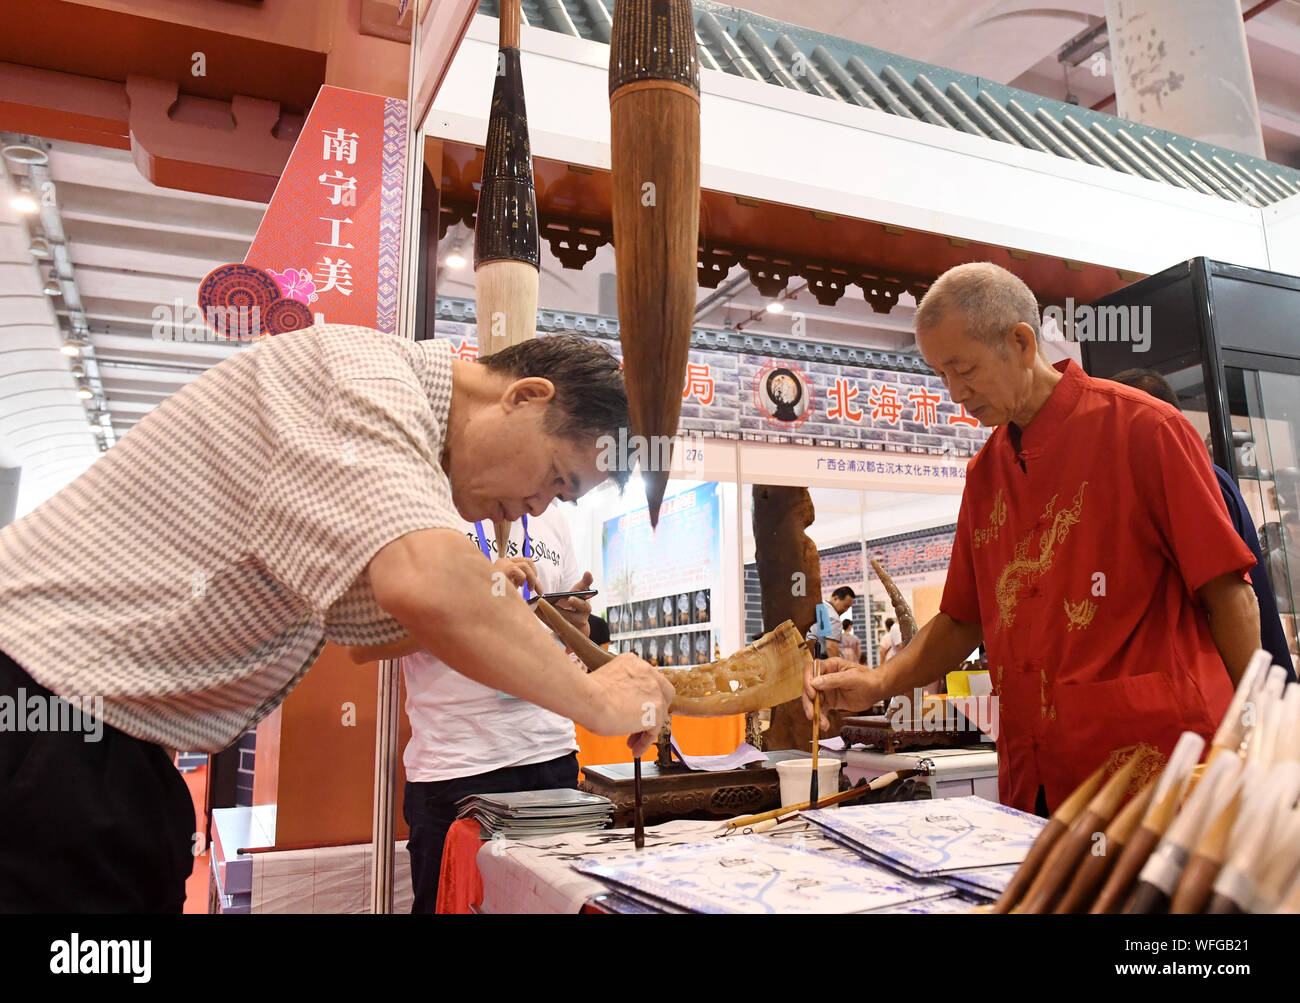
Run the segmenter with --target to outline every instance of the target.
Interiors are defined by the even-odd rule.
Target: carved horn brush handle
[[[552,605],[546,599],[542,598],[537,600],[537,610],[541,618],[550,629],[574,651],[589,670],[594,670],[610,661],[616,656],[593,642],[568,620]]]
[[[903,643],[908,643],[916,635],[918,628],[912,610],[900,590],[878,560],[871,557],[870,563],[888,594],[898,620]]]

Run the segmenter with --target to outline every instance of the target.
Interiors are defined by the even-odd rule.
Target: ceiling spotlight
[[[35,146],[20,143],[6,145],[0,149],[0,154],[6,160],[13,164],[30,165],[42,165],[48,163],[49,158],[47,152]]]
[[[62,296],[62,285],[52,273],[44,285],[42,292],[46,295],[52,297]]]
[[[775,300],[768,303],[766,307],[766,312],[775,314],[783,312],[785,308],[784,303],[780,300]]]
[[[11,208],[21,213],[29,215],[36,213],[39,208],[35,200],[28,193],[21,193],[11,198],[10,202]]]
[[[29,253],[35,258],[39,260],[48,260],[52,255],[48,242],[43,238],[34,238],[29,245]]]
[[[458,250],[450,252],[444,260],[444,264],[450,269],[457,270],[464,268],[467,263],[467,259]]]
[[[69,357],[76,357],[80,355],[81,347],[79,344],[72,342],[67,342],[60,349],[61,353]]]
[[[86,400],[92,399],[94,396],[94,392],[87,387],[81,386],[78,390],[78,395],[81,399]]]
[[[71,373],[74,377],[74,379],[80,379],[84,377],[85,373],[83,367],[80,365],[74,365],[71,369]]]

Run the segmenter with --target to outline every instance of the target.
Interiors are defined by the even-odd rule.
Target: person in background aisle
[[[829,600],[818,604],[816,608],[816,619],[807,632],[806,639],[810,642],[815,643],[822,657],[839,657],[842,630],[840,619],[845,612],[850,609],[856,597],[855,593],[849,586],[841,586],[833,591]]]
[[[406,707],[412,733],[403,755],[407,777],[403,813],[411,829],[408,841],[414,898],[412,913],[435,913],[444,843],[461,799],[469,795],[576,787],[577,779],[577,743],[573,721],[473,680],[428,652],[422,650],[401,660],[407,689]],[[490,520],[465,524],[465,534],[524,595],[589,588],[592,576],[579,571],[564,516],[554,503],[539,515],[513,523],[505,556],[497,554],[494,527]],[[591,609],[587,601],[571,597],[553,603],[567,618],[586,633]]]
[[[1295,668],[1278,611],[1275,596],[1251,514],[1241,493],[1231,475],[1216,464],[1211,464],[1231,521],[1238,534],[1256,557],[1256,566],[1249,572],[1259,608],[1261,646],[1271,654],[1274,663],[1287,669],[1289,683],[1296,680]],[[1139,389],[1181,411],[1175,392],[1163,375],[1153,370],[1134,368],[1117,374],[1111,378],[1114,382]]]
[[[895,656],[901,648],[902,644],[901,630],[895,621],[888,617],[885,621],[885,632],[880,643],[881,659],[882,664]]]
[[[841,656],[850,662],[862,663],[862,656],[861,643],[853,631],[853,623],[851,618],[845,617],[842,621],[842,634],[840,644]]]

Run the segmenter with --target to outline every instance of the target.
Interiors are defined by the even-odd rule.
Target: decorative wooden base
[[[674,819],[692,816],[724,818],[767,810],[780,806],[779,781],[774,763],[786,759],[805,758],[807,754],[794,750],[767,753],[768,763],[722,772],[691,771],[678,764],[666,771],[649,762],[642,762],[642,782],[645,824],[651,825]],[[621,827],[631,826],[634,800],[632,763],[584,766],[578,789],[608,797],[615,805],[614,826]]]
[[[841,723],[840,735],[847,750],[855,744],[878,748],[890,755],[901,750],[921,748],[960,747],[980,742],[981,732],[972,723],[968,728],[922,729],[896,729],[887,715],[847,717]]]

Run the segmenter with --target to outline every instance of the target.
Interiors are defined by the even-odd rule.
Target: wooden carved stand
[[[806,757],[802,751],[787,750],[767,753],[768,762],[722,772],[691,771],[677,763],[664,770],[656,764],[642,763],[642,778],[645,825],[686,817],[727,818],[777,807],[780,803],[779,782],[775,763],[786,759]],[[609,798],[615,805],[614,824],[618,828],[632,825],[633,797],[632,763],[585,766],[579,789]]]

